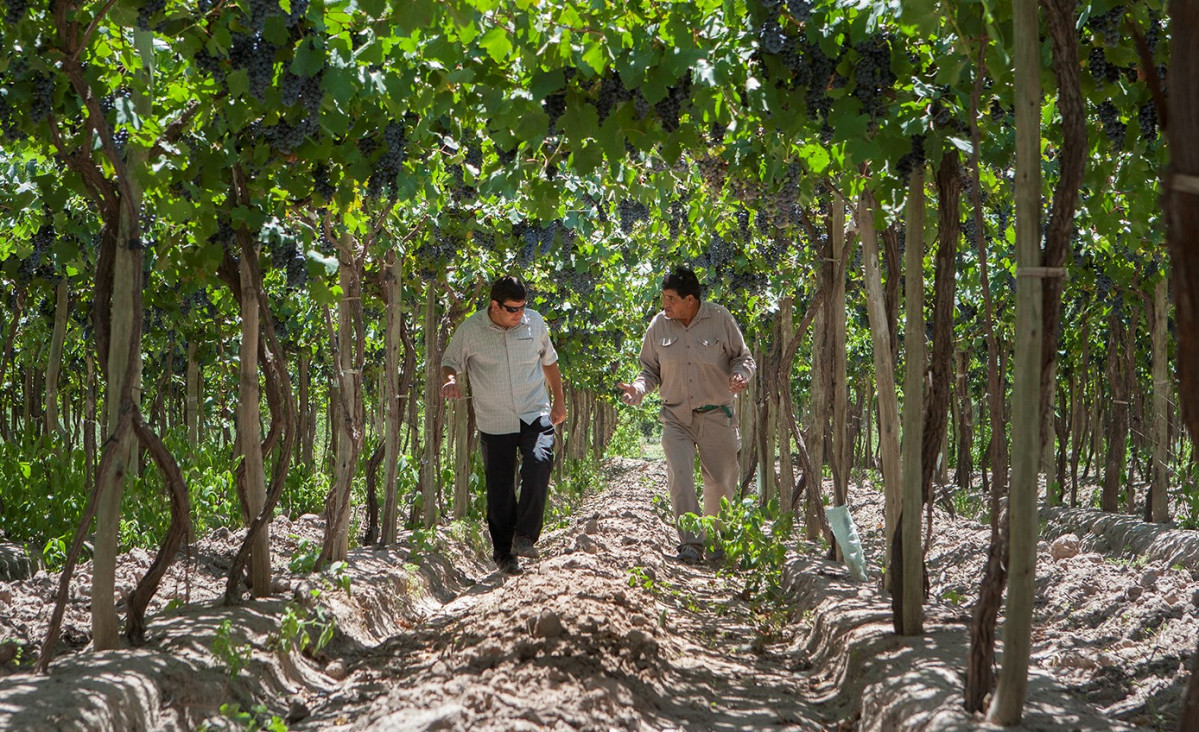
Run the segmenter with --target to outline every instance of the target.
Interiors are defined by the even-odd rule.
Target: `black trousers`
[[[547,416],[542,416],[530,424],[522,421],[520,432],[505,434],[480,433],[487,492],[487,522],[493,545],[493,558],[499,560],[510,556],[513,536],[518,533],[535,543],[540,536],[548,491],[548,485],[553,463],[554,428]],[[521,488],[518,502],[515,492],[516,460],[518,450],[522,459],[520,472]]]

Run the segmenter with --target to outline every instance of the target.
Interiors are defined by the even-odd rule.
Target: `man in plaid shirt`
[[[442,360],[442,397],[453,400],[464,396],[458,377],[464,371],[469,381],[486,474],[488,526],[497,567],[508,575],[522,572],[517,556],[536,558],[553,459],[554,427],[565,420],[566,410],[557,355],[542,316],[527,307],[527,288],[519,278],[505,275],[492,284],[488,308],[470,315],[453,334]],[[518,502],[515,492],[516,452],[521,452],[521,490]]]

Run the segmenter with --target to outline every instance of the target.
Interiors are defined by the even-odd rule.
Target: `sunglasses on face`
[[[519,313],[525,309],[525,305],[516,306],[512,306],[504,304],[500,304],[500,307],[507,312],[513,314]]]

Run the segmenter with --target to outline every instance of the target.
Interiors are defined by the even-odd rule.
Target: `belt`
[[[731,419],[733,418],[733,413],[730,407],[726,405],[720,405],[708,404],[694,409],[693,411],[699,413],[705,413],[716,410],[720,410]]]

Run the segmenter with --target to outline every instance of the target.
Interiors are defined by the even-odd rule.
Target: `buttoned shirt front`
[[[713,405],[733,407],[733,395],[729,389],[729,377],[737,372],[749,380],[756,370],[756,365],[737,324],[728,309],[702,300],[695,316],[686,327],[680,321],[668,318],[661,311],[654,317],[644,337],[640,358],[641,371],[632,383],[645,395],[660,386],[663,417],[669,416],[679,423],[686,425],[691,423],[694,410]]]
[[[442,365],[467,376],[479,431],[489,434],[508,434],[520,432],[520,421],[529,423],[551,412],[543,368],[557,362],[558,356],[550,340],[544,318],[527,307],[519,324],[510,328],[505,328],[494,323],[485,308],[469,316],[455,332],[442,358]]]

